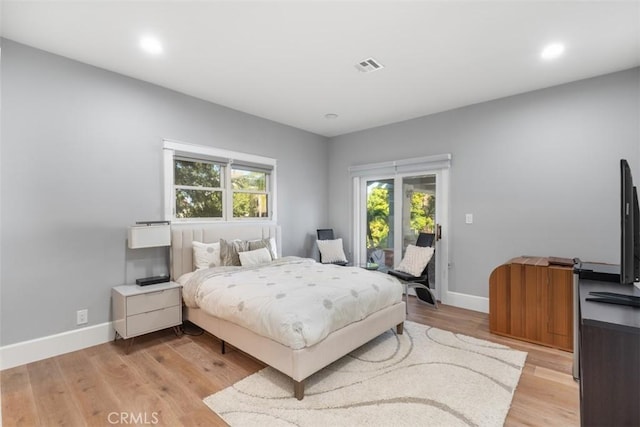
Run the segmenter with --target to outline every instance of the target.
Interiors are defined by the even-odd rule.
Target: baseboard
[[[8,369],[17,366],[97,345],[113,340],[114,332],[111,321],[101,324],[40,338],[0,347],[0,370]],[[489,311],[489,298],[454,292],[447,292],[447,296],[443,302],[448,305],[486,313]]]
[[[0,347],[0,369],[2,370],[29,363],[66,353],[72,352],[113,340],[115,334],[111,322],[107,322],[101,324],[61,333],[31,340]]]
[[[487,313],[489,312],[489,299],[485,297],[481,297],[472,295],[448,291],[446,297],[443,301],[443,303],[457,307],[480,312]]]

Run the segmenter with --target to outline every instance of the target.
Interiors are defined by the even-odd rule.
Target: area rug
[[[204,399],[205,404],[232,426],[486,426],[502,426],[508,412],[527,354],[498,344],[407,321],[402,336],[391,330],[306,379],[305,398],[300,402],[293,397],[292,380],[270,367],[264,369],[227,388]]]

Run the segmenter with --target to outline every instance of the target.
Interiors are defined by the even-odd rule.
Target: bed
[[[208,273],[209,283],[219,287],[211,291],[212,297],[207,299],[214,305],[224,299],[218,292],[227,291],[235,286],[233,280],[248,280],[250,274],[270,275],[277,270],[290,272],[301,283],[306,276],[295,271],[313,271],[320,276],[324,275],[326,281],[335,280],[327,286],[339,282],[338,276],[351,274],[353,278],[362,278],[369,274],[374,275],[369,277],[378,280],[392,281],[388,286],[394,294],[386,303],[366,303],[368,313],[361,319],[338,327],[327,334],[319,333],[309,334],[312,338],[304,337],[304,344],[294,338],[290,343],[285,337],[269,335],[247,323],[243,325],[240,318],[224,318],[207,313],[209,306],[199,307],[185,297],[184,318],[202,328],[222,341],[229,344],[287,375],[293,380],[293,395],[299,400],[304,397],[304,382],[309,376],[391,328],[395,327],[398,333],[402,333],[405,316],[405,304],[402,300],[402,285],[386,275],[352,267],[324,266],[311,260],[294,257],[284,257],[263,268],[259,266],[237,274],[241,279],[236,278],[234,272],[228,274]],[[193,242],[213,243],[223,239],[227,240],[240,239],[244,240],[275,239],[279,258],[281,254],[281,228],[275,225],[247,224],[173,224],[172,228],[171,273],[173,280],[186,284],[185,276],[207,275],[200,270],[193,274]],[[378,292],[382,285],[369,284]],[[363,308],[354,306],[353,310],[360,312]],[[307,283],[311,290],[316,283]],[[357,293],[351,291],[356,302]],[[352,279],[354,287],[357,279]]]

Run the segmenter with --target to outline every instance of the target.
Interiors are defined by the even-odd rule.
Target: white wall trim
[[[353,165],[348,168],[351,176],[375,176],[387,174],[421,172],[434,170],[447,169],[451,167],[451,159],[452,157],[450,153],[435,155],[383,162],[358,165]]]
[[[234,160],[238,160],[260,164],[269,165],[275,167],[278,161],[274,158],[239,152],[212,147],[199,145],[168,139],[163,139],[163,148],[174,151],[191,154],[198,154]]]
[[[481,297],[472,295],[449,291],[442,300],[442,303],[453,306],[466,309],[485,313],[489,313],[489,299],[486,297]]]
[[[111,322],[106,322],[101,324],[26,341],[0,347],[0,369],[6,369],[63,354],[79,350],[108,342],[114,339],[115,333]]]

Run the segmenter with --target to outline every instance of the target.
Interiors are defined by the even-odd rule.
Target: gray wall
[[[328,146],[326,138],[216,105],[133,79],[8,41],[3,39],[1,70],[2,95],[1,195],[1,344],[5,345],[74,329],[76,310],[89,308],[89,326],[110,320],[110,290],[112,286],[133,282],[136,278],[165,272],[165,252],[161,249],[127,250],[126,245],[126,228],[137,220],[162,219],[162,139],[166,138],[278,158],[278,190],[279,220],[283,233],[282,252],[287,255],[308,255],[310,235],[327,220],[327,176]]]
[[[0,165],[1,268],[0,273],[0,346],[75,329],[75,310],[89,308],[89,326],[109,321],[110,288],[147,275],[165,273],[163,250],[127,250],[125,228],[137,220],[162,217],[162,137],[278,158],[279,221],[283,230],[283,253],[309,256],[316,227],[333,226],[339,235],[349,237],[351,218],[351,185],[347,170],[350,165],[445,153],[454,155],[451,172],[450,290],[487,297],[487,278],[493,268],[511,257],[523,254],[555,255],[618,263],[618,159],[627,158],[640,182],[640,70],[634,69],[330,139],[264,120],[133,79],[3,40],[1,70],[2,95]],[[473,225],[464,225],[464,213],[474,213]]]
[[[350,235],[352,190],[347,168],[352,165],[447,153],[452,153],[450,192],[450,290],[478,296],[488,296],[488,277],[494,268],[512,257],[523,255],[559,256],[614,263],[619,263],[619,158],[627,158],[634,169],[635,182],[640,183],[640,68],[585,80],[333,138],[330,142],[329,192],[331,196],[330,221],[341,235]],[[474,213],[474,223],[470,225],[464,223],[465,213]]]

